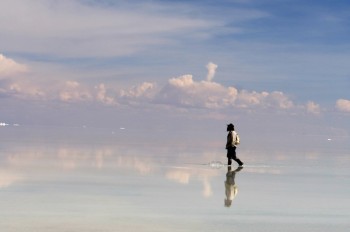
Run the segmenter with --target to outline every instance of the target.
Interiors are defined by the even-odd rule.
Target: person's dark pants
[[[240,159],[236,157],[236,147],[229,147],[227,151],[228,165],[231,165],[232,163],[231,159],[232,159],[237,162],[239,166],[243,165],[243,163]]]

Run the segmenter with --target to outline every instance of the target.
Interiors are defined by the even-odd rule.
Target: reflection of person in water
[[[235,183],[235,176],[236,172],[239,172],[244,167],[239,167],[233,171],[231,170],[231,166],[228,166],[228,170],[226,174],[225,189],[226,198],[225,199],[225,207],[230,207],[234,198],[235,198],[238,192],[238,188],[236,184]]]
[[[243,165],[243,163],[240,159],[236,157],[236,148],[240,142],[240,141],[239,137],[237,133],[234,129],[234,125],[233,124],[229,124],[228,126],[227,124],[227,131],[228,131],[226,147],[227,151],[228,165],[231,165],[232,163],[231,159],[235,160],[241,167]]]

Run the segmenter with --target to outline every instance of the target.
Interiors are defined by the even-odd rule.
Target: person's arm
[[[226,148],[227,148],[232,146],[233,138],[232,132],[229,132],[228,137],[227,135],[227,139]]]

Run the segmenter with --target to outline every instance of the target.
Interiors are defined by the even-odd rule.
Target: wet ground
[[[0,150],[0,231],[12,232],[16,231],[37,232],[88,231],[268,231],[347,231],[350,227],[350,197],[349,172],[350,158],[343,150],[335,151],[330,155],[317,150],[304,152],[297,152],[281,150],[267,153],[241,148],[238,155],[246,163],[242,169],[237,169],[237,165],[227,168],[224,151],[213,148],[190,150],[183,146],[154,146],[135,142],[129,143],[117,139],[103,140],[82,139],[78,136],[68,139],[27,138],[15,135],[21,130],[17,129],[11,136],[7,137],[2,134],[3,141]]]

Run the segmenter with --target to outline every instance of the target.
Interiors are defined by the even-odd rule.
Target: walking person
[[[228,131],[226,147],[227,151],[228,165],[231,165],[232,163],[231,159],[235,160],[238,164],[239,166],[243,166],[243,162],[238,158],[236,156],[236,148],[240,142],[240,141],[239,137],[237,133],[234,129],[234,125],[232,123],[227,125],[227,131]]]

